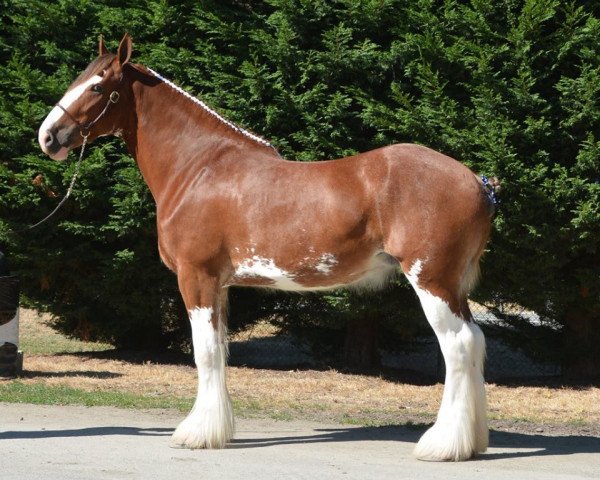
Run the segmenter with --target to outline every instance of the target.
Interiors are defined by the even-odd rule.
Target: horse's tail
[[[497,211],[500,203],[499,194],[501,190],[501,182],[496,176],[488,177],[482,174],[481,178],[483,185],[485,193],[488,198],[490,206],[490,216],[494,216]]]

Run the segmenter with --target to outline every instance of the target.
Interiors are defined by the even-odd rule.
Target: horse
[[[234,436],[234,418],[226,381],[227,338],[226,327],[227,294],[229,286],[250,286],[299,292],[342,288],[379,288],[397,273],[403,273],[414,289],[440,345],[446,367],[444,393],[435,423],[424,433],[413,450],[418,459],[438,461],[462,461],[486,450],[488,443],[484,374],[485,338],[470,312],[467,297],[479,277],[479,261],[490,234],[495,205],[491,184],[458,161],[426,147],[413,144],[396,144],[341,159],[313,162],[284,160],[268,141],[233,124],[205,104],[148,67],[131,62],[132,40],[126,33],[114,55],[108,51],[101,36],[97,55],[42,122],[38,138],[41,149],[54,160],[65,160],[70,150],[104,135],[121,136],[155,199],[159,254],[163,263],[174,272],[189,316],[198,381],[197,395],[193,408],[172,434],[171,446],[190,449],[223,448]]]

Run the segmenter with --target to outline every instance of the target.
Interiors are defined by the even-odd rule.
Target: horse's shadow
[[[416,443],[422,434],[426,426],[386,426],[382,427],[348,427],[315,429],[309,434],[304,434],[281,436],[266,436],[251,438],[236,438],[226,448],[235,449],[267,448],[284,445],[343,442],[347,443],[369,441],[395,441],[409,443]],[[600,453],[600,438],[588,436],[573,435],[567,436],[554,436],[532,435],[492,430],[490,437],[490,450],[486,453],[477,456],[476,460],[485,461],[502,459],[547,456],[559,456],[590,453]],[[121,426],[110,426],[108,427],[93,427],[77,429],[21,431],[8,431],[0,432],[0,440],[33,439],[123,435],[128,436],[170,436],[173,432],[173,428],[145,428]]]
[[[490,450],[477,456],[476,460],[492,460],[510,458],[518,458],[544,456],[556,456],[571,455],[583,453],[600,453],[600,438],[588,436],[573,435],[567,436],[554,436],[532,435],[492,430],[490,434]],[[234,439],[228,447],[236,449],[261,448],[285,444],[297,444],[343,442],[380,441],[396,441],[416,444],[427,426],[387,426],[383,427],[353,427],[334,429],[314,429],[315,434],[268,438],[248,438]]]
[[[541,456],[560,456],[591,453],[600,453],[600,438],[591,436],[575,435],[554,436],[532,435],[520,433],[499,431],[490,431],[490,446],[492,450],[499,449],[504,451],[490,451],[477,457],[479,460],[490,460],[512,458],[538,457]]]
[[[44,430],[18,431],[0,431],[0,440],[33,439],[65,438],[72,437],[100,437],[116,435],[125,436],[167,436],[173,433],[173,428],[144,428],[121,426],[109,426],[105,427],[92,427],[76,429]]]

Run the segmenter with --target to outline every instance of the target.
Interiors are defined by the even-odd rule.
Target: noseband
[[[68,112],[68,110],[58,103],[55,105],[58,107],[77,125],[80,131],[81,136],[85,138],[89,136],[91,130],[105,115],[112,104],[116,104],[120,100],[120,95],[117,91],[113,91],[110,95],[108,100],[104,108],[100,113],[94,120],[87,122],[79,122],[73,115]]]

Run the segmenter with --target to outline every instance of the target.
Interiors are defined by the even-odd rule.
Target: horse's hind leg
[[[227,352],[226,339],[226,289],[220,289],[217,280],[194,269],[178,271],[179,286],[189,314],[192,330],[194,357],[198,372],[198,391],[196,400],[191,412],[178,426],[172,437],[171,446],[181,448],[222,448],[232,438],[234,430],[234,420],[231,402],[226,385],[225,373]]]
[[[485,451],[488,445],[488,431],[486,413],[486,400],[483,375],[483,366],[485,354],[485,341],[482,331],[472,320],[466,299],[466,293],[461,291],[460,285],[452,285],[452,281],[442,279],[433,265],[424,260],[416,259],[409,265],[403,264],[407,277],[417,292],[426,316],[438,339],[445,362],[446,374],[443,397],[435,424],[422,436],[415,449],[415,455],[422,460],[442,461],[447,460],[458,461],[467,459],[479,452]],[[461,277],[469,277],[469,271]]]

